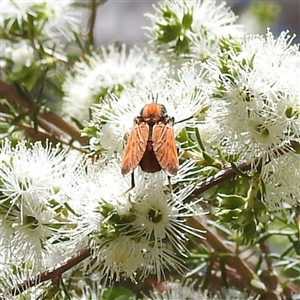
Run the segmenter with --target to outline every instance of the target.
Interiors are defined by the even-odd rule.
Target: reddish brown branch
[[[4,82],[0,80],[0,98],[6,99],[12,103],[17,103],[22,109],[25,112],[31,111],[32,112],[36,112],[38,121],[41,126],[55,136],[60,136],[64,133],[71,137],[74,140],[78,141],[82,145],[87,145],[89,140],[85,137],[82,137],[79,129],[74,125],[67,122],[60,117],[56,114],[52,112],[39,112],[38,106],[35,103],[26,101],[18,91],[9,85]]]
[[[40,283],[50,280],[54,281],[60,278],[63,273],[80,263],[80,262],[84,260],[92,254],[91,249],[87,248],[82,250],[72,257],[63,263],[56,267],[51,270],[48,270],[36,276],[36,277],[22,283],[10,290],[5,292],[9,295],[15,296],[23,292],[31,287],[35,286]],[[2,297],[0,294],[0,300],[5,300],[5,299],[4,295],[3,297],[4,291],[2,291]]]
[[[68,144],[66,141],[58,139],[60,138],[58,137],[54,137],[46,131],[38,130],[37,131],[28,125],[24,123],[19,122],[18,125],[18,126],[26,132],[26,136],[30,137],[33,141],[40,141],[44,147],[45,146],[46,146],[47,141],[49,141],[55,144],[58,143],[68,145]],[[80,152],[85,152],[85,150],[81,148],[75,147],[77,146],[72,145],[72,148],[75,149]]]
[[[209,189],[229,180],[234,178],[238,174],[233,168],[229,167],[220,171],[216,174],[206,179],[202,182],[197,187],[192,194],[193,196],[198,197],[205,192],[209,190]],[[272,150],[274,158],[282,155],[290,151],[296,150],[299,145],[297,142],[292,141],[288,143],[284,143],[280,146]],[[259,166],[263,159],[264,158],[258,158],[252,163],[242,163],[236,166],[239,170],[245,172],[250,170],[253,165]],[[269,156],[265,158],[266,163],[270,162]]]

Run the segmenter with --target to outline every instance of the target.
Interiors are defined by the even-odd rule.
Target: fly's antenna
[[[152,103],[156,103],[157,105],[158,101],[158,94],[157,92],[155,96],[153,93],[151,93]]]

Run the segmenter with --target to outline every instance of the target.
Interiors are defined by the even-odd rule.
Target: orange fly
[[[123,175],[133,173],[134,169],[139,165],[143,171],[153,173],[162,170],[169,176],[173,176],[177,174],[179,163],[173,128],[173,121],[167,114],[165,106],[161,104],[152,103],[144,106],[141,111],[139,116],[135,118],[133,127],[130,133],[126,147],[125,147],[123,159],[121,165],[121,171]]]

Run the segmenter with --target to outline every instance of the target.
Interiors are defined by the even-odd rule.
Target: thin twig
[[[90,0],[91,5],[90,8],[91,12],[89,22],[88,40],[89,47],[90,46],[94,45],[94,29],[96,21],[97,5],[96,0]]]
[[[24,112],[31,111],[37,113],[37,118],[41,126],[45,129],[46,125],[50,126],[47,131],[50,130],[50,134],[61,136],[62,132],[68,135],[74,140],[78,141],[82,145],[87,145],[89,140],[85,137],[82,137],[80,131],[77,127],[72,124],[68,123],[55,113],[51,112],[46,112],[40,113],[38,107],[35,103],[29,102],[22,97],[17,90],[12,87],[6,83],[0,80],[0,97],[8,100],[9,102],[16,103],[21,107]]]
[[[196,218],[190,218],[188,221],[189,225],[195,228],[205,231],[205,237],[206,239],[201,242],[206,241],[213,248],[215,252],[224,254],[227,253],[231,253],[226,259],[227,265],[235,269],[244,282],[244,287],[250,288],[250,284],[253,279],[259,280],[259,278],[241,258],[233,253],[234,251],[227,247],[222,241],[219,236],[215,234],[205,225]],[[262,294],[264,290],[256,289],[255,287],[251,287],[251,290],[255,290],[258,294]]]
[[[234,178],[237,174],[235,170],[231,166],[220,171],[216,174],[206,179],[198,185],[192,194],[194,197],[198,197],[205,192],[214,187],[222,183]],[[292,141],[287,143],[283,143],[278,147],[277,147],[272,150],[274,158],[278,157],[290,151],[296,150],[296,149],[300,145],[296,142]],[[270,155],[266,158],[260,157],[256,159],[251,163],[242,163],[237,165],[238,169],[244,172],[249,171],[253,166],[259,166],[263,160],[267,163],[271,162],[270,161]]]
[[[69,146],[69,144],[68,142],[63,140],[56,136],[57,137],[55,137],[47,132],[46,131],[38,130],[37,131],[31,127],[27,124],[20,122],[18,122],[17,125],[26,132],[26,135],[32,139],[34,141],[41,141],[43,145],[46,145],[46,141],[50,141],[54,143],[59,143],[64,145]],[[86,153],[85,149],[77,147],[73,145],[72,144],[72,149],[74,149],[80,152],[85,153]]]
[[[48,270],[40,274],[33,278],[18,285],[7,292],[5,293],[9,295],[15,296],[25,291],[31,287],[35,286],[40,283],[44,282],[48,280],[55,280],[58,278],[60,278],[63,273],[75,266],[79,263],[84,260],[92,254],[91,250],[89,247],[78,252],[77,254],[70,258],[66,261],[58,266],[50,270]],[[2,297],[0,294],[0,300],[5,300],[5,299],[4,295],[3,297],[4,291],[2,291]]]

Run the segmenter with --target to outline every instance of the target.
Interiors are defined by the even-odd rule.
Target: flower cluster
[[[25,143],[19,143],[13,150],[10,143],[5,141],[0,151],[1,176],[0,195],[1,218],[0,223],[3,233],[0,240],[3,257],[7,257],[4,270],[12,275],[12,266],[22,266],[22,260],[31,264],[29,277],[33,276],[45,269],[56,264],[85,246],[90,245],[93,254],[86,262],[85,269],[90,272],[100,272],[100,277],[106,281],[118,280],[130,277],[133,281],[145,278],[148,274],[156,274],[160,280],[166,268],[173,268],[184,273],[185,268],[179,255],[186,252],[184,244],[187,232],[200,236],[200,232],[185,225],[186,218],[192,215],[197,215],[201,212],[192,204],[187,206],[182,202],[192,191],[190,185],[174,194],[168,190],[166,179],[162,172],[149,176],[141,173],[137,174],[135,189],[126,193],[130,185],[129,179],[122,177],[118,160],[111,160],[108,164],[106,158],[93,164],[89,161],[85,161],[49,145],[45,149],[38,143],[26,147]],[[28,265],[20,269],[20,278],[26,278],[26,272]],[[18,260],[14,257],[18,252]],[[178,256],[174,253],[177,248]]]
[[[204,61],[209,57],[211,53],[218,51],[218,42],[223,37],[238,37],[243,35],[239,25],[234,24],[237,18],[230,9],[226,6],[224,2],[218,4],[216,0],[210,1],[201,0],[199,1],[180,1],[173,0],[169,1],[162,1],[157,5],[155,14],[149,14],[145,15],[151,20],[151,26],[147,27],[149,34],[149,44],[157,51],[169,61],[176,64],[181,61],[193,59]]]
[[[47,75],[49,70],[58,67],[58,63],[65,63],[68,59],[64,53],[66,45],[74,38],[74,32],[78,32],[80,21],[80,11],[73,8],[74,0],[56,1],[23,1],[3,0],[1,3],[1,15],[0,22],[1,38],[0,49],[1,55],[0,59],[1,73],[1,78],[8,82],[20,82],[29,92],[37,85],[39,81]],[[58,76],[57,68],[54,75]],[[50,77],[54,78],[53,72]],[[56,84],[59,78],[56,78]]]
[[[251,160],[259,156],[266,155],[267,158],[272,155],[273,146],[278,146],[284,141],[300,141],[300,120],[298,112],[299,104],[300,56],[297,45],[291,46],[291,39],[286,32],[282,33],[278,39],[274,38],[270,31],[264,36],[254,35],[246,36],[241,43],[232,43],[232,45],[223,45],[223,54],[211,62],[211,68],[219,71],[218,81],[212,104],[213,109],[209,110],[208,122],[220,129],[212,138],[219,141],[227,152],[240,153],[245,160]]]
[[[80,189],[85,196],[80,196],[85,198],[86,205],[89,209],[89,218],[90,246],[93,253],[91,258],[84,264],[87,271],[98,272],[100,277],[107,282],[124,278],[129,278],[134,281],[144,279],[150,274],[156,274],[159,280],[164,274],[165,269],[175,268],[178,272],[184,272],[185,268],[180,257],[186,250],[184,243],[186,239],[186,232],[199,236],[200,232],[183,224],[190,215],[197,215],[201,212],[193,203],[188,206],[184,205],[183,200],[189,195],[192,190],[190,186],[173,194],[169,191],[164,173],[146,174],[137,170],[135,181],[135,188],[127,192],[131,184],[130,179],[121,175],[119,160],[111,159],[109,163],[100,162],[90,165],[85,186],[81,185]],[[173,252],[177,248],[178,256]]]
[[[91,137],[90,144],[92,150],[107,150],[110,157],[115,151],[120,152],[124,147],[124,137],[130,130],[133,124],[134,119],[139,115],[142,108],[148,103],[155,102],[162,104],[166,107],[168,115],[175,119],[174,129],[176,137],[184,127],[195,127],[198,122],[197,117],[198,113],[208,105],[208,100],[212,90],[206,67],[200,63],[186,63],[177,73],[178,79],[167,78],[158,82],[153,82],[147,85],[143,85],[125,90],[121,97],[117,97],[113,95],[104,100],[100,105],[96,105],[92,107],[92,119],[85,131],[88,136]]]
[[[71,212],[74,187],[78,173],[83,171],[84,164],[75,157],[66,158],[66,151],[61,151],[58,147],[54,148],[49,143],[45,148],[39,143],[27,147],[26,142],[20,142],[15,148],[11,148],[11,143],[5,140],[0,149],[0,223],[1,229],[0,246],[2,255],[5,259],[3,263],[4,271],[11,275],[16,268],[21,279],[27,279],[48,268],[60,262],[74,253],[80,241],[74,238],[72,229],[78,222],[78,216]],[[7,282],[11,277],[7,276]]]
[[[59,42],[62,37],[71,40],[73,38],[72,31],[78,31],[80,19],[78,17],[80,16],[80,12],[75,10],[71,5],[75,2],[72,0],[66,0],[62,2],[37,0],[33,1],[23,1],[3,0],[1,3],[1,12],[0,27],[6,35],[10,35],[12,32],[21,35],[26,31],[29,39],[32,35],[39,40],[47,41],[48,43]],[[35,32],[32,28],[33,23],[37,32]]]
[[[197,285],[197,281],[186,280],[185,282],[181,282],[178,280],[174,280],[162,284],[155,290],[151,291],[150,296],[145,296],[142,300],[164,300],[185,299],[196,300],[200,299],[213,300],[224,300],[222,299],[231,300],[255,300],[259,298],[254,295],[248,293],[243,293],[234,289],[225,289],[220,291],[216,293],[208,293],[207,290],[203,292]]]
[[[206,122],[211,129],[210,142],[223,150],[226,155],[233,155],[239,160],[252,162],[254,168],[260,162],[263,182],[268,182],[267,186],[271,188],[272,192],[267,191],[266,202],[272,206],[281,206],[282,201],[294,204],[299,193],[299,184],[292,179],[299,177],[299,168],[285,168],[281,158],[277,158],[278,154],[278,147],[282,147],[282,151],[291,152],[291,143],[300,143],[300,119],[299,114],[300,96],[299,92],[300,72],[300,55],[298,45],[291,46],[292,39],[288,36],[287,32],[283,32],[277,40],[269,30],[265,36],[255,35],[247,35],[241,42],[224,40],[220,45],[223,54],[213,57],[208,64],[216,81],[210,108],[207,112]],[[295,165],[299,165],[299,155],[288,153],[284,156],[284,160],[293,161]],[[270,196],[275,193],[277,197]],[[288,177],[289,183],[285,182]]]
[[[155,55],[147,50],[135,47],[127,51],[125,44],[119,49],[115,46],[103,47],[97,53],[95,52],[76,63],[68,73],[63,84],[64,100],[63,112],[68,115],[76,118],[81,121],[85,120],[89,121],[89,107],[95,103],[101,103],[108,93],[114,94],[120,96],[123,90],[129,87],[136,86],[142,84],[147,86],[151,81],[155,81],[159,82],[161,78],[166,77],[167,67],[163,65]]]

